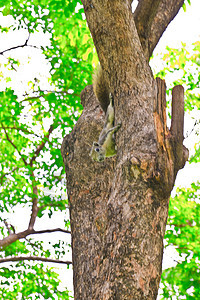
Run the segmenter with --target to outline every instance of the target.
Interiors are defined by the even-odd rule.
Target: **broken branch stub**
[[[184,138],[183,134],[184,122],[184,90],[183,86],[179,85],[175,86],[174,86],[172,90],[172,116],[171,129],[170,129],[172,136],[176,138],[181,144]]]
[[[183,145],[184,135],[183,137],[184,115],[184,88],[180,85],[174,87],[172,91],[172,119],[170,131],[167,127],[166,122],[166,86],[165,81],[160,79],[161,78],[156,78],[157,88],[157,97],[154,104],[154,118],[157,135],[158,155],[158,168],[160,171],[161,177],[161,181],[165,186],[168,185],[167,192],[169,195],[173,187],[174,183],[178,170],[184,167],[185,163],[188,159],[189,153],[188,149]]]

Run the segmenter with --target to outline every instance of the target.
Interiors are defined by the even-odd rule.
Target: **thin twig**
[[[49,233],[53,233],[59,231],[60,232],[67,233],[71,234],[71,231],[60,228],[56,228],[54,229],[50,229],[35,231],[35,230],[30,234],[38,234]]]
[[[2,127],[3,128],[7,138],[8,142],[16,149],[18,153],[21,157],[25,165],[27,165],[27,163],[20,151],[18,150],[17,146],[13,143],[9,137],[7,132],[3,124],[4,123],[1,123]]]
[[[35,161],[36,158],[44,147],[47,140],[49,140],[49,137],[53,130],[54,129],[52,125],[51,125],[48,131],[48,133],[45,137],[46,141],[44,141],[39,145],[35,151],[35,155],[31,158],[31,160],[29,164],[31,165],[29,166],[32,166],[34,161]]]
[[[52,145],[53,145],[53,143],[49,141],[49,139],[45,137],[43,137],[33,132],[26,129],[20,128],[21,127],[9,126],[3,126],[5,127],[0,127],[1,130],[1,128],[5,129],[3,128],[8,129],[12,129],[24,132],[25,133],[33,135],[41,139],[43,139],[47,141]]]
[[[36,136],[42,139],[43,137],[40,136],[36,134],[35,133],[23,128],[12,126],[3,126],[5,127],[0,127],[1,128],[9,129],[13,129],[24,132],[25,133],[31,134]]]
[[[27,101],[33,100],[43,97],[47,96],[51,94],[63,94],[70,95],[78,97],[80,97],[80,94],[72,93],[72,94],[66,91],[67,90],[61,91],[51,91],[45,90],[41,90],[39,91],[33,91],[33,93],[37,93],[40,92],[44,93],[44,94],[36,96],[29,97],[24,99],[19,102],[21,103]],[[28,95],[24,94],[23,97],[24,95],[24,97]]]
[[[68,264],[72,264],[72,262],[70,261],[65,261],[56,259],[52,259],[43,257],[31,256],[24,256],[20,257],[12,256],[14,257],[10,257],[2,258],[0,259],[0,263],[10,262],[17,261],[22,261],[26,260],[39,261],[55,263],[60,263],[70,265]]]
[[[1,185],[3,182],[3,178],[6,176],[11,174],[18,169],[19,169],[19,167],[15,167],[12,171],[4,173],[2,175],[0,178]]]
[[[200,120],[196,120],[193,126],[193,127],[190,132],[187,132],[186,135],[185,139],[187,139],[191,134],[194,130],[196,125],[199,125],[200,124]]]
[[[30,31],[28,37],[25,42],[25,43],[21,45],[15,46],[12,47],[7,49],[0,52],[0,55],[4,55],[4,53],[9,51],[14,50],[18,48],[22,48],[26,46],[35,48],[39,49],[41,49],[36,46],[32,45],[28,45],[28,43],[30,36]]]
[[[3,221],[7,230],[8,230],[9,235],[12,234],[10,227],[10,226],[5,219]]]

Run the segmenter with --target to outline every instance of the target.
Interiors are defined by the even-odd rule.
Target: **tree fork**
[[[66,171],[67,184],[72,236],[72,256],[74,272],[74,293],[75,299],[101,300],[122,299],[146,299],[151,300],[156,299],[162,270],[163,242],[168,213],[168,202],[178,169],[183,166],[187,156],[182,155],[180,160],[176,139],[166,126],[166,110],[165,85],[161,79],[154,80],[149,66],[143,52],[132,14],[130,5],[131,1],[97,1],[90,1],[84,0],[83,3],[88,23],[99,57],[103,71],[108,80],[108,84],[114,97],[116,124],[121,120],[122,126],[116,135],[116,141],[118,149],[116,156],[106,160],[102,163],[93,162],[89,156],[92,144],[98,137],[104,122],[105,115],[93,93],[92,87],[86,87],[81,96],[81,100],[84,107],[82,114],[71,133],[65,137],[61,149]]]

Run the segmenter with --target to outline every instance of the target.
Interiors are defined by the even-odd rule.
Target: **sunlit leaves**
[[[166,239],[170,241],[174,245],[178,244],[178,247],[183,248],[181,251],[187,254],[189,250],[195,251],[194,245],[191,245],[192,241],[194,241],[200,233],[200,197],[199,190],[200,192],[200,187],[199,183],[195,184],[193,182],[191,188],[185,189],[178,189],[175,197],[171,200],[169,208],[169,215],[168,224],[174,228],[173,235],[166,233]]]
[[[195,146],[195,154],[191,156],[189,162],[192,163],[192,162],[196,163],[200,162],[200,143],[197,143]]]
[[[80,93],[87,84],[91,84],[92,64],[96,58],[93,43],[85,19],[80,1],[55,0],[51,1],[43,0],[17,1],[0,2],[1,11],[4,16],[11,15],[15,22],[9,27],[0,27],[1,32],[23,28],[31,35],[36,31],[48,33],[49,41],[48,46],[37,46],[36,50],[43,54],[49,66],[50,72],[47,86],[43,84],[40,75],[24,81],[21,86],[22,93],[17,86],[17,93],[11,89],[13,77],[8,73],[5,78],[4,69],[0,74],[2,82],[0,110],[1,151],[0,156],[1,167],[0,171],[1,193],[1,203],[0,210],[7,216],[1,218],[1,238],[18,231],[11,213],[23,206],[24,208],[26,222],[21,221],[25,231],[31,213],[33,200],[37,200],[39,221],[47,217],[52,220],[55,213],[59,213],[63,219],[63,226],[69,227],[66,191],[64,177],[64,169],[60,149],[63,137],[72,129],[82,110],[80,102]],[[4,268],[1,276],[6,278],[1,288],[0,298],[7,299],[19,298],[26,299],[69,299],[68,292],[60,288],[56,273],[40,264],[20,262],[22,263],[14,263],[15,273],[9,268]],[[19,255],[35,255],[62,259],[69,250],[69,244],[59,240],[58,244],[49,242],[48,246],[42,241],[38,241],[35,237],[20,240],[2,249],[1,257],[7,257]],[[12,57],[13,51],[6,51],[4,67],[15,73],[21,70],[21,61],[16,56]],[[19,42],[21,48],[27,46]],[[30,45],[29,38],[26,43]],[[42,66],[38,70],[39,75]]]
[[[155,75],[169,81],[168,85],[167,96],[167,105],[169,109],[171,101],[171,91],[173,86],[181,84],[184,88],[185,106],[185,110],[191,117],[194,121],[193,126],[184,134],[187,139],[191,133],[195,134],[198,138],[199,132],[199,121],[200,99],[200,42],[197,41],[191,45],[187,45],[183,43],[181,48],[176,49],[167,47],[163,57],[163,68]],[[200,158],[199,147],[199,140],[197,137],[197,141],[195,147],[196,153],[191,156],[190,162],[199,162]],[[168,116],[170,113],[168,110]]]
[[[167,47],[165,53],[163,57],[164,63],[164,68],[155,75],[164,79],[169,73],[172,78],[174,78],[173,82],[173,86],[180,84],[184,86],[185,90],[185,108],[191,111],[195,107],[200,110],[200,62],[200,49],[199,42],[195,42],[190,48],[183,43],[181,48],[177,49]]]
[[[162,293],[163,299],[200,299],[200,284],[199,280],[200,268],[200,263],[199,259],[200,247],[199,239],[200,233],[200,187],[199,183],[193,183],[190,188],[178,189],[174,198],[170,199],[168,224],[165,238],[166,246],[175,248],[178,257],[176,266],[164,270],[162,276],[162,286],[164,286]],[[180,84],[184,86],[185,94],[185,124],[189,120],[191,124],[188,130],[185,134],[186,139],[183,143],[188,143],[190,150],[190,154],[189,163],[200,163],[199,136],[199,120],[200,98],[200,43],[196,42],[191,45],[182,44],[182,48],[171,48],[167,47],[163,57],[163,67],[156,75],[167,81],[167,93],[168,107],[169,109],[171,98],[171,91],[174,86]],[[198,171],[199,164],[195,167]],[[188,176],[187,171],[185,176]]]
[[[184,2],[182,6],[185,13],[186,9],[186,3]],[[191,5],[191,0],[186,0],[189,5]]]
[[[167,269],[163,271],[162,278],[163,278],[162,282],[164,286],[163,291],[163,295],[164,299],[185,299],[190,300],[199,299],[200,295],[199,288],[199,275],[200,261],[198,260],[193,257],[189,259],[188,258],[188,262],[186,258],[186,260],[179,264],[179,263],[173,268]]]
[[[164,270],[162,275],[163,293],[163,299],[180,299],[181,296],[186,296],[186,299],[198,299],[200,296],[199,282],[200,264],[199,256],[200,250],[200,244],[199,240],[200,232],[200,184],[193,183],[189,189],[178,189],[175,197],[170,199],[168,224],[165,238],[168,245],[173,245],[180,256],[180,260],[175,267]],[[173,295],[176,298],[172,298]]]
[[[13,300],[14,298],[27,299],[70,299],[67,291],[59,291],[61,290],[59,286],[60,282],[58,276],[52,268],[47,268],[44,264],[31,263],[30,265],[24,262],[16,263],[18,264],[13,263],[13,267],[12,272],[9,268],[3,267],[0,271],[0,275],[3,280],[1,280],[0,297],[3,299],[8,299]],[[8,285],[11,288],[8,291]]]

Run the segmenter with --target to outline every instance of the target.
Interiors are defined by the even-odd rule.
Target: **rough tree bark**
[[[138,10],[132,15],[130,0],[101,0],[83,0],[83,4],[88,24],[98,53],[99,59],[114,97],[116,123],[121,121],[122,127],[117,134],[116,140],[118,149],[117,156],[102,163],[93,162],[89,156],[90,149],[93,141],[97,140],[104,121],[104,114],[93,93],[92,86],[86,87],[82,93],[81,98],[84,110],[72,132],[65,137],[61,148],[66,170],[68,195],[70,210],[74,275],[74,294],[76,300],[97,299],[101,300],[114,299],[156,299],[160,280],[163,251],[163,241],[168,212],[168,201],[178,170],[183,167],[188,155],[188,151],[183,145],[183,119],[184,115],[183,96],[183,89],[179,86],[174,88],[173,93],[172,126],[170,131],[166,126],[165,97],[165,82],[159,79],[154,80],[148,63],[148,59],[163,32],[163,24],[168,24],[178,11],[183,1],[168,1],[169,5],[176,6],[176,9],[167,9],[160,31],[153,32],[149,29],[146,40],[140,30],[143,21],[147,27],[146,18],[137,16],[143,5],[153,5],[154,1],[140,0]],[[161,8],[166,6],[167,0],[155,1],[155,7],[149,11],[150,29],[155,27],[156,23],[160,24]]]

